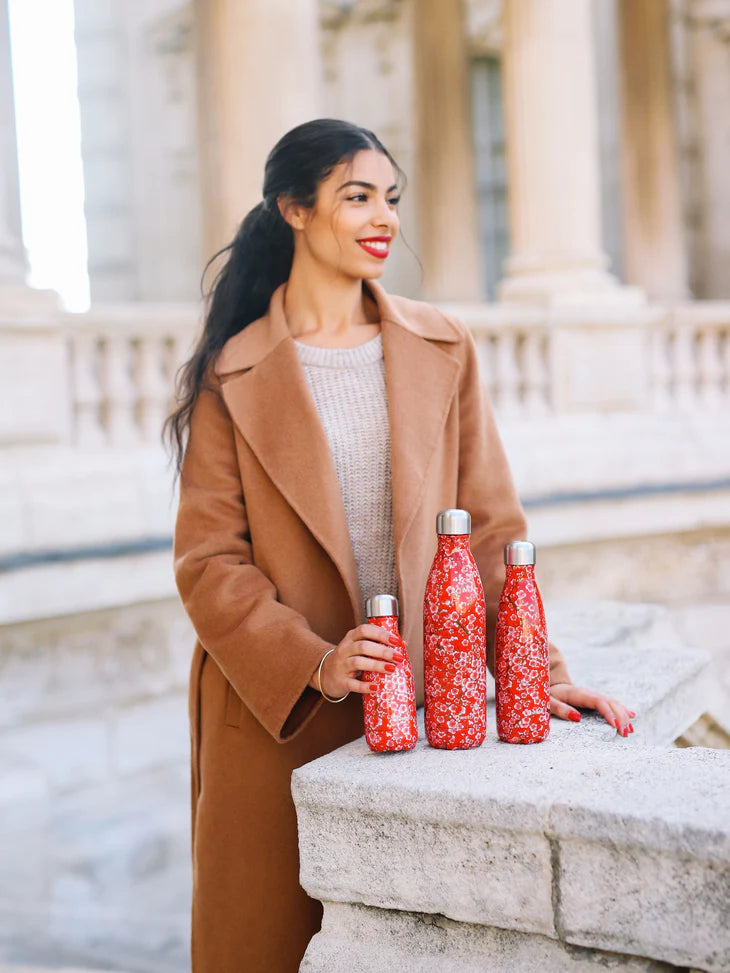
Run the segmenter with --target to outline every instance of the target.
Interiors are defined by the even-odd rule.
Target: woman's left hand
[[[598,710],[611,726],[615,727],[620,736],[626,737],[634,731],[631,721],[637,715],[619,701],[584,687],[560,683],[550,686],[551,700],[551,715],[577,722],[581,717],[576,707]]]

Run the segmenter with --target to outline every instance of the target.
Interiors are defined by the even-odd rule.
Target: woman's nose
[[[385,228],[391,231],[395,228],[396,216],[386,200],[379,201],[377,210],[372,221],[380,228]]]

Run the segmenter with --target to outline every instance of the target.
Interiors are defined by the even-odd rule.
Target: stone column
[[[68,433],[69,406],[66,347],[57,310],[57,296],[54,292],[31,289],[25,282],[27,263],[22,239],[17,149],[7,0],[0,1],[0,452],[7,446],[53,443],[63,439]]]
[[[511,241],[511,254],[505,265],[506,276],[499,288],[499,299],[556,304],[598,299],[625,300],[628,295],[607,271],[608,260],[601,246],[599,166],[591,0],[505,0],[503,66]]]
[[[231,240],[239,223],[248,211],[261,200],[264,165],[268,152],[285,131],[320,114],[320,63],[317,0],[196,0],[199,76],[199,129],[203,208],[203,240],[206,259]]]
[[[7,0],[0,0],[0,139],[0,163],[2,180],[0,184],[0,286],[23,286],[25,282],[26,260],[22,239],[15,118]]]
[[[468,59],[465,38],[463,0],[419,0],[414,17],[414,52],[418,131],[417,172],[419,204],[419,253],[424,269],[423,296],[432,300],[483,300],[477,220],[476,191],[469,99]]]
[[[624,265],[627,282],[643,287],[650,299],[682,299],[688,296],[686,249],[683,230],[670,56],[669,7],[667,0],[619,0],[619,26],[621,66],[624,250]]]
[[[714,299],[730,299],[730,194],[730,111],[730,0],[690,0],[687,6],[694,116],[693,121],[696,156],[694,168],[697,178],[696,194],[699,212],[695,253],[693,257],[693,279],[698,297]]]

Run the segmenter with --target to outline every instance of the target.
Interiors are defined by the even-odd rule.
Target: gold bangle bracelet
[[[326,694],[322,688],[321,683],[321,673],[323,664],[325,660],[336,649],[332,648],[325,653],[320,661],[317,673],[317,682],[320,693],[325,700],[332,703],[339,703],[345,700],[349,696],[349,692],[347,693],[339,699],[333,699]]]

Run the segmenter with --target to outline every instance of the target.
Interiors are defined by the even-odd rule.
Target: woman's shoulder
[[[389,295],[390,302],[395,310],[400,321],[407,329],[426,339],[451,343],[459,343],[464,341],[467,335],[467,329],[457,315],[427,302],[396,295]]]

